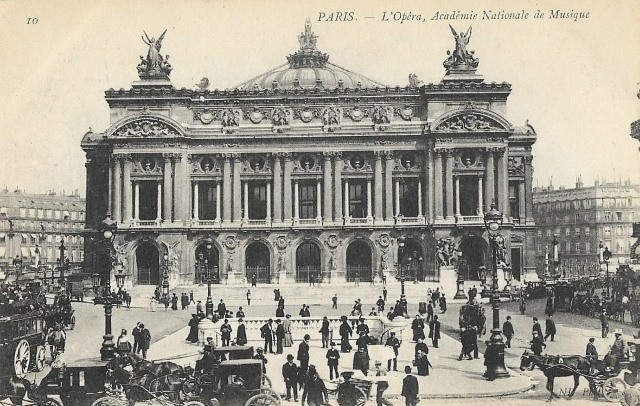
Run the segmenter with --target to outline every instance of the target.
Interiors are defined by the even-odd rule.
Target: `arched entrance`
[[[487,263],[486,258],[488,246],[485,240],[478,236],[464,236],[460,243],[459,248],[462,253],[459,266],[464,276],[465,280],[479,281],[479,276],[478,269],[482,266],[486,266]]]
[[[210,242],[203,242],[196,247],[195,252],[195,261],[196,267],[195,282],[201,284],[206,283],[207,273],[208,272],[211,278],[211,283],[220,283],[219,260],[219,252],[216,246]]]
[[[159,263],[159,251],[153,244],[146,242],[139,245],[136,250],[137,280],[137,284],[148,285],[159,285],[161,280]]]
[[[363,281],[370,282],[372,279],[372,269],[371,250],[368,244],[363,241],[356,240],[348,246],[346,254],[346,277],[347,281],[354,281],[357,277],[359,281]]]
[[[270,272],[270,252],[268,247],[263,242],[255,241],[248,246],[245,252],[246,277],[249,281],[254,273],[257,277],[257,281],[263,283],[271,283]]]
[[[408,238],[405,243],[405,253],[406,257],[405,259],[406,263],[405,264],[407,272],[405,276],[407,280],[411,280],[424,281],[426,276],[425,267],[425,257],[422,245],[420,243],[416,238]]]
[[[316,281],[320,282],[322,274],[321,271],[321,255],[320,248],[314,243],[310,241],[305,241],[296,249],[296,282],[308,282],[313,274]]]

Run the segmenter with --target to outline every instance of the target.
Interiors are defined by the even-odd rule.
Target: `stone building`
[[[632,239],[632,225],[640,213],[640,185],[633,185],[629,182],[595,182],[593,186],[585,186],[579,177],[575,188],[534,188],[534,218],[538,227],[536,239],[536,250],[538,258],[539,270],[544,268],[545,247],[551,252],[551,246],[555,234],[558,244],[559,259],[565,272],[582,273],[594,272],[598,267],[600,242],[611,251],[611,264],[620,264],[629,262]]]
[[[636,238],[636,242],[632,246],[630,250],[630,255],[633,262],[636,268],[640,267],[640,249],[637,248],[640,247],[640,221],[633,224],[634,229],[632,237]],[[630,126],[630,133],[631,137],[639,141],[640,141],[640,117],[638,119],[632,122]],[[637,93],[637,97],[640,99],[640,91]]]
[[[534,269],[533,247],[532,146],[537,137],[532,125],[514,126],[506,119],[506,104],[512,85],[485,81],[476,71],[478,59],[461,44],[461,34],[456,36],[456,48],[444,63],[446,74],[438,84],[425,84],[412,73],[406,86],[388,86],[329,62],[329,55],[319,50],[309,21],[298,38],[301,47],[287,58],[288,64],[255,77],[229,90],[209,90],[206,78],[195,89],[175,88],[169,80],[170,65],[155,48],[137,65],[140,78],[130,89],[106,90],[111,125],[102,133],[87,132],[81,144],[86,154],[87,189],[86,260],[91,273],[105,264],[98,230],[108,211],[119,225],[115,243],[117,268],[126,272],[133,284],[158,284],[166,268],[172,283],[194,283],[207,268],[219,283],[237,283],[254,275],[262,282],[281,283],[307,280],[311,275],[327,283],[395,277],[399,262],[397,237],[404,235],[407,242],[401,262],[412,280],[438,281],[440,268],[455,266],[461,250],[461,266],[469,278],[477,278],[477,268],[489,263],[488,243],[482,216],[494,200],[505,215],[503,233],[506,239],[507,256],[516,273]]]
[[[0,266],[10,266],[17,258],[24,265],[28,264],[34,266],[58,264],[60,256],[59,245],[63,241],[66,248],[65,256],[69,259],[70,265],[80,265],[84,258],[84,239],[82,235],[84,229],[85,207],[85,200],[76,193],[69,195],[52,193],[42,194],[27,193],[18,189],[11,191],[6,189],[0,191]]]

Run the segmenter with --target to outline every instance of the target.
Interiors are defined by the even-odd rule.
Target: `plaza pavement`
[[[430,348],[429,359],[434,368],[430,372],[430,376],[418,377],[421,399],[494,397],[524,392],[532,388],[534,382],[527,376],[513,370],[510,371],[511,377],[490,382],[481,377],[485,370],[482,353],[480,359],[457,361],[460,345],[457,340],[447,335],[443,335],[438,348],[432,348],[428,339],[427,342]],[[193,366],[200,355],[201,346],[185,341],[190,328],[185,327],[151,345],[148,355],[148,359],[170,360],[179,364]],[[387,376],[390,387],[385,393],[385,398],[400,398],[404,367],[411,364],[414,352],[414,343],[410,343],[411,331],[408,323],[402,334],[402,344],[398,359],[398,372],[391,371]],[[285,362],[287,353],[296,356],[301,337],[297,337],[294,332],[294,347],[285,348],[283,354],[268,354],[267,374],[273,383],[274,388],[278,393],[285,394],[285,388],[281,373],[281,367]],[[316,365],[321,378],[327,382],[329,381],[329,373],[325,358],[326,350],[321,348],[318,332],[310,331],[312,338],[310,354],[310,364]],[[339,371],[351,370],[354,352],[341,354]],[[248,330],[249,345],[256,347],[262,346],[258,330]],[[371,359],[371,369],[374,365],[374,359]],[[385,368],[387,361],[382,361]]]

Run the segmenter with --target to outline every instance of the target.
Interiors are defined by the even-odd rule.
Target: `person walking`
[[[484,364],[487,368],[483,376],[489,381],[495,380],[496,376],[496,367],[498,363],[498,351],[497,346],[491,345],[490,341],[487,340],[486,343],[485,357]]]
[[[382,296],[383,300],[386,304],[387,301],[388,293],[386,286],[384,286],[382,292]]]
[[[532,333],[537,332],[540,338],[542,338],[542,330],[537,317],[533,317],[533,320]]]
[[[351,327],[348,322],[347,316],[341,316],[341,324],[339,328],[339,333],[341,337],[341,352],[346,353],[351,351],[352,347],[349,343],[349,337],[352,335],[353,331]]]
[[[176,310],[178,309],[177,305],[178,301],[178,298],[176,294],[174,292],[171,298],[171,308],[172,310]]]
[[[417,314],[412,322],[411,328],[413,332],[413,337],[412,341],[417,342],[419,338],[420,339],[424,339],[425,338],[424,331],[424,322],[420,315],[418,314]]]
[[[416,406],[419,400],[418,396],[419,392],[419,386],[417,378],[411,374],[411,366],[405,366],[405,372],[407,375],[403,380],[402,387],[401,396],[405,397],[405,406]]]
[[[242,307],[241,305],[236,313],[236,318],[242,318],[246,317]]]
[[[150,332],[141,322],[140,327],[141,331],[140,335],[140,339],[139,348],[142,351],[143,359],[147,359],[147,352],[150,346],[151,336]]]
[[[236,333],[236,343],[238,346],[242,346],[247,344],[246,328],[244,324],[243,318],[239,318],[238,321],[238,325]]]
[[[309,363],[309,350],[310,348],[309,343],[310,339],[310,335],[306,334],[305,335],[302,342],[299,345],[297,355],[297,359],[300,363],[300,367],[299,371],[300,375],[300,383],[302,384],[307,375],[307,371]]]
[[[217,311],[219,315],[220,318],[224,318],[226,314],[226,306],[222,298],[220,301],[220,302],[217,307]]]
[[[260,328],[261,336],[264,340],[264,351],[270,353],[274,353],[272,344],[273,344],[271,328],[272,323],[273,325],[273,321],[272,319],[268,319],[267,323],[266,323]]]
[[[329,367],[330,376],[330,380],[333,380],[334,378],[338,378],[338,366],[340,357],[340,353],[335,347],[335,342],[331,342],[330,345],[331,348],[326,352],[327,363]]]
[[[198,341],[198,325],[200,321],[200,318],[196,315],[198,314],[192,314],[192,317],[188,324],[190,328],[188,336],[186,340],[192,343],[197,343]]]
[[[295,402],[299,401],[298,400],[298,391],[299,368],[294,362],[294,356],[288,353],[287,357],[287,361],[282,367],[282,375],[284,379],[286,387],[286,396],[284,400],[289,401],[291,400],[291,392],[293,392],[293,397]]]
[[[440,312],[444,314],[446,312],[447,308],[447,304],[444,292],[440,295],[439,302]]]
[[[543,351],[543,347],[546,348],[546,344],[544,343],[543,339],[540,334],[536,331],[533,331],[533,337],[530,343],[530,348],[533,353],[537,356],[541,355],[542,351]]]
[[[595,338],[591,337],[586,347],[586,357],[592,362],[598,360],[599,355],[597,350],[594,344],[595,340]]]
[[[322,347],[323,348],[328,348],[329,346],[329,332],[330,334],[328,317],[324,316],[323,318],[321,327],[319,331],[321,333]]]
[[[388,360],[387,365],[387,371],[391,371],[393,363],[393,371],[397,371],[397,359],[399,352],[400,345],[401,345],[399,340],[396,336],[396,332],[390,332],[390,336],[386,341],[384,346],[388,346],[392,348],[394,353],[394,357]]]
[[[195,306],[196,302],[194,300],[194,293],[192,289],[189,294],[189,304],[194,304]]]
[[[292,333],[291,328],[292,324],[291,319],[291,315],[287,314],[283,323],[283,327],[285,335],[284,338],[284,344],[283,342],[284,347],[292,347],[293,345]]]
[[[545,324],[545,334],[544,338],[545,342],[550,336],[552,342],[554,339],[556,332],[556,327],[555,323],[553,319],[553,315],[552,314],[547,317]]]
[[[251,293],[250,289],[247,289],[246,295],[247,305],[250,306],[251,302]]]
[[[285,336],[284,328],[283,327],[281,319],[277,319],[276,322],[276,353],[278,354],[282,354],[283,352],[283,343]]]
[[[428,358],[428,353],[421,350],[417,351],[415,360],[418,373],[419,376],[429,376],[429,367],[434,368],[433,367]]]
[[[137,322],[135,327],[133,328],[132,332],[132,336],[134,340],[134,342],[132,352],[137,355],[140,351],[139,345],[140,343],[140,337],[142,330],[140,327],[141,322]]]
[[[335,295],[332,298],[332,309],[337,309],[337,303],[338,299],[337,294],[333,294]]]
[[[220,328],[222,342],[222,346],[229,346],[230,344],[231,335],[232,329],[231,325],[228,323],[228,319],[224,319],[224,321]]]
[[[309,375],[305,383],[301,401],[301,405],[304,406],[306,401],[309,406],[322,406],[328,403],[328,394],[324,382],[319,378],[315,365],[309,365]]]
[[[251,283],[252,287],[257,287],[257,275],[254,273],[251,278]]]
[[[609,330],[609,324],[607,318],[606,311],[607,310],[603,309],[599,317],[599,318],[601,325],[601,337],[603,338],[607,338]]]
[[[440,333],[440,328],[441,324],[438,320],[438,316],[434,315],[433,319],[430,324],[429,338],[433,339],[432,340],[432,345],[434,348],[438,348],[438,340],[441,338]]]
[[[310,312],[309,307],[305,304],[303,304],[301,309],[299,313],[299,316],[306,318],[310,317]],[[302,322],[305,326],[309,324],[309,321],[306,320]]]
[[[385,305],[385,301],[382,296],[379,296],[378,300],[376,302],[378,312],[383,312],[384,310]]]
[[[433,318],[434,314],[433,304],[432,301],[429,301],[427,305],[427,314],[426,323],[430,323]]]
[[[515,333],[514,330],[513,326],[511,322],[511,316],[507,315],[506,320],[503,324],[503,333],[506,337],[506,341],[505,345],[507,348],[511,348],[511,340]]]
[[[132,346],[130,341],[129,340],[129,336],[127,335],[127,331],[126,329],[122,329],[120,335],[117,340],[116,347],[119,353],[123,354],[132,352]]]
[[[465,356],[469,360],[473,359],[471,355],[473,348],[470,338],[471,331],[466,326],[462,326],[460,334],[460,339],[462,347],[458,360],[461,361]],[[474,342],[477,337],[473,337]]]

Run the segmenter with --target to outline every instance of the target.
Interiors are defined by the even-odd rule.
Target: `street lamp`
[[[117,229],[117,225],[116,221],[112,220],[108,212],[106,218],[102,221],[101,226],[104,247],[108,258],[106,270],[102,276],[98,274],[93,274],[97,276],[92,278],[92,282],[95,290],[101,283],[103,287],[102,297],[98,297],[94,301],[94,305],[101,301],[104,303],[105,317],[105,333],[103,337],[103,342],[100,350],[101,356],[101,360],[106,361],[114,359],[116,349],[113,340],[111,320],[113,304],[119,303],[119,300],[111,295],[110,280],[110,275],[112,267],[112,255],[113,243]],[[120,274],[120,279],[116,275],[116,281],[119,287],[124,284],[124,279],[125,275]]]
[[[405,293],[405,279],[406,257],[405,248],[406,238],[403,234],[402,236],[398,237],[398,256],[400,261],[399,264],[399,274],[401,285],[401,291],[400,304],[402,308],[402,313],[403,317],[408,318],[408,305]]]
[[[610,296],[610,283],[609,268],[609,264],[611,257],[611,253],[607,247],[606,246],[602,252],[602,259],[606,266],[606,288],[607,288],[606,292],[605,303],[609,302]]]
[[[205,306],[206,318],[213,320],[213,305],[211,289],[211,283],[210,266],[209,262],[212,245],[210,242],[207,242],[206,247],[206,254],[207,252],[206,258],[204,261],[206,273],[207,293],[207,298]]]
[[[59,282],[61,289],[63,289],[64,283],[64,269],[67,263],[65,261],[65,250],[67,249],[64,244],[64,237],[61,238],[61,243],[58,249],[59,249],[60,253],[59,268]]]
[[[453,299],[465,299],[466,301],[467,297],[464,291],[464,283],[465,281],[462,272],[461,263],[462,253],[461,250],[454,251],[456,256],[457,277],[456,282],[456,292]]]
[[[493,202],[489,211],[485,214],[484,219],[485,227],[487,231],[491,246],[493,270],[492,271],[492,293],[491,298],[493,317],[493,323],[489,345],[493,347],[492,350],[496,358],[496,363],[489,363],[485,372],[484,376],[488,378],[497,378],[508,377],[509,374],[505,367],[504,360],[504,351],[505,347],[501,332],[499,318],[499,304],[500,298],[499,294],[497,266],[497,250],[498,248],[496,239],[499,235],[503,220],[503,216],[501,212],[497,210],[496,202]]]
[[[559,247],[558,249],[559,244],[558,235],[554,233],[552,242],[553,248],[553,256],[554,272],[554,276],[557,272],[557,267],[559,266],[560,262]]]
[[[163,278],[161,284],[162,298],[164,303],[166,303],[169,299],[169,284],[168,271],[169,261],[168,256],[166,253],[163,257],[162,263],[163,273]]]

